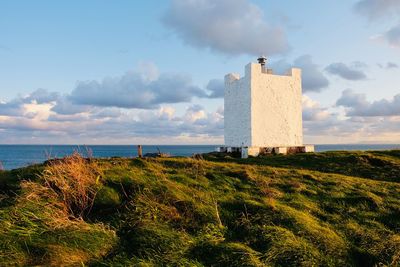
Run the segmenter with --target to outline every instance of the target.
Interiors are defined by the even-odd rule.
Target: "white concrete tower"
[[[224,114],[225,142],[225,146],[232,149],[241,149],[245,148],[248,154],[257,155],[261,152],[260,149],[276,148],[278,153],[286,153],[287,149],[294,149],[302,147],[304,151],[298,150],[306,153],[306,148],[303,147],[302,121],[302,98],[301,69],[293,68],[285,75],[276,75],[272,74],[272,70],[265,68],[266,57],[260,57],[258,63],[249,63],[245,68],[245,74],[242,78],[237,74],[229,74],[225,76]]]

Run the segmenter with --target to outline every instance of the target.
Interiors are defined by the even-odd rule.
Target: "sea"
[[[63,157],[77,151],[85,155],[89,154],[94,157],[98,158],[119,157],[137,157],[137,145],[0,145],[0,168],[7,170],[18,168],[42,162],[48,159]],[[194,154],[212,152],[219,145],[143,145],[143,154],[148,153],[155,153],[158,151],[169,154],[172,156],[190,156]],[[333,145],[328,144],[324,145],[315,145],[316,152],[345,150],[381,150],[400,149],[400,144],[347,144]]]

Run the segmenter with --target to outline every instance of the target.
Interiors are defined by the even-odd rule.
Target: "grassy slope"
[[[49,214],[60,212],[50,197],[40,199],[41,206],[30,204],[30,197],[40,183],[37,177],[45,167],[36,166],[9,172],[0,172],[0,185],[2,191],[0,233],[0,261],[7,264],[71,265],[83,263],[95,266],[157,265],[186,266],[370,266],[380,263],[397,266],[400,262],[400,151],[382,152],[335,152],[256,158],[241,160],[210,155],[204,160],[184,158],[148,159],[121,159],[99,160],[98,164],[102,169],[102,185],[97,194],[93,208],[85,220],[74,220],[66,217],[62,225],[55,227],[49,222]],[[20,185],[21,179],[32,179],[30,183],[24,182]]]
[[[260,158],[252,158],[244,160],[231,158],[219,155],[216,153],[211,153],[207,158],[214,161],[227,162],[225,161],[247,164],[263,165],[267,166],[313,170],[328,173],[334,173],[385,181],[392,181],[396,182],[400,181],[400,150],[392,151],[373,151],[369,152],[345,151],[338,151],[319,153],[284,155],[267,156]]]

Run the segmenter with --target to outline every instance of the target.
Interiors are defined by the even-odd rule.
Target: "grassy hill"
[[[400,151],[371,152],[333,152],[261,157],[243,160],[212,153],[200,158],[114,159],[84,159],[76,154],[66,158],[15,170],[0,172],[0,265],[107,266],[373,266],[400,266]]]

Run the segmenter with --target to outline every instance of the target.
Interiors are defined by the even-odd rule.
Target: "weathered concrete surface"
[[[246,73],[245,77],[239,79],[239,74],[229,74],[225,76],[224,108],[224,131],[225,145],[229,147],[234,147],[251,146],[251,117],[250,74]]]

